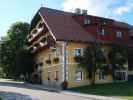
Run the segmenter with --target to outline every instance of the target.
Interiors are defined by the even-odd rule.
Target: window
[[[99,74],[99,80],[104,80],[105,79],[105,75],[103,71],[100,71]]]
[[[87,17],[84,21],[85,26],[86,25],[91,23],[91,20],[88,18]]]
[[[116,36],[117,38],[121,38],[123,36],[123,32],[116,32]]]
[[[48,55],[48,60],[51,60],[51,56],[52,56],[50,52]]]
[[[77,48],[75,49],[74,50],[74,56],[81,56],[82,54],[82,49],[81,48]]]
[[[51,78],[51,72],[49,70],[48,75],[48,80],[52,79]]]
[[[77,71],[75,74],[75,79],[76,81],[80,81],[83,80],[83,72],[81,71]]]
[[[105,29],[101,28],[99,29],[98,27],[98,33],[99,35],[103,35],[104,37],[105,33]]]
[[[123,81],[127,80],[127,72],[125,71],[116,71],[115,75],[115,79],[119,81]]]
[[[57,81],[59,78],[59,71],[55,71],[55,80]]]
[[[103,28],[101,31],[101,35],[105,35],[105,30]]]

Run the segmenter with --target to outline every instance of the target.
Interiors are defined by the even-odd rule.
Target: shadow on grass
[[[131,100],[133,100],[133,87],[133,81],[131,82],[117,83],[104,84],[90,85],[81,87],[75,88],[70,89],[70,90],[83,93],[98,95],[105,96],[111,96],[126,97],[131,97],[132,99],[128,99]]]
[[[30,96],[18,93],[10,92],[2,92],[1,90],[0,95],[1,99],[0,100],[2,99],[3,100],[32,100],[32,98]]]

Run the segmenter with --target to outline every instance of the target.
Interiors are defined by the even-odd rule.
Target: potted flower
[[[69,82],[65,81],[63,82],[62,83],[62,87],[65,91],[68,87],[68,83]]]
[[[55,63],[58,63],[59,62],[59,58],[57,57],[53,59],[54,64]]]
[[[51,60],[46,60],[47,65],[48,64],[51,64]]]
[[[76,62],[80,62],[82,60],[82,56],[75,56],[74,59]]]

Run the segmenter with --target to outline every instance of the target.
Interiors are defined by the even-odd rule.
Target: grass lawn
[[[129,100],[133,100],[133,81],[131,82],[117,83],[102,84],[90,85],[81,87],[73,88],[69,89],[77,92],[78,92],[90,94],[105,96],[112,96],[121,98]]]

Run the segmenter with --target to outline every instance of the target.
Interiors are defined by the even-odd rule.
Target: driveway
[[[59,93],[60,92],[55,92],[45,91],[39,87],[40,88],[37,88],[33,85],[26,84],[22,82],[15,82],[10,80],[0,79],[0,97],[4,98],[4,100],[116,100],[118,99],[102,97],[91,95],[87,95],[81,94],[65,91],[63,91]]]

